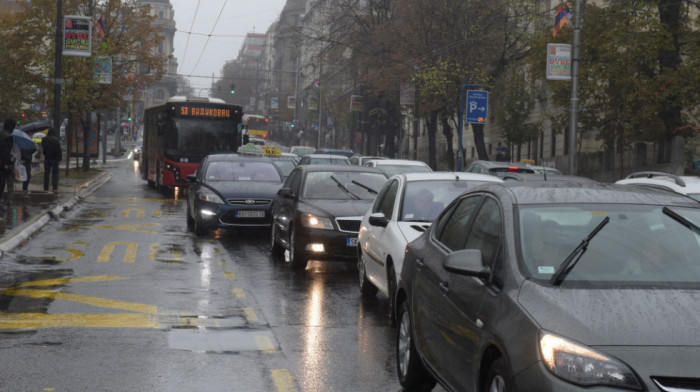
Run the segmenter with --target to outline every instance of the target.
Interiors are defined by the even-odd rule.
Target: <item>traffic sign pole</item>
[[[457,171],[461,172],[462,168],[462,162],[463,148],[462,144],[463,136],[463,131],[465,102],[466,88],[481,88],[481,85],[473,84],[464,84],[461,89],[460,94],[459,121],[458,156],[457,167]],[[469,113],[470,113],[475,110],[470,110]],[[486,117],[486,113],[484,113],[484,118]],[[486,100],[486,106],[487,104],[487,99]],[[485,92],[487,97],[487,93]],[[478,110],[478,103],[477,108]]]

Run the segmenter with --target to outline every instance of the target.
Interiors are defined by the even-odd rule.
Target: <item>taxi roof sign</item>
[[[263,150],[251,143],[248,143],[248,144],[241,146],[236,151],[240,154],[261,155],[263,154]]]
[[[267,156],[280,156],[282,155],[280,149],[276,147],[269,146],[265,146],[263,147],[262,148],[263,154]]]

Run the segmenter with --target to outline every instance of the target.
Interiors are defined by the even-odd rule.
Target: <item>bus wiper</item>
[[[374,195],[376,195],[378,192],[375,190],[361,183],[356,181],[357,180],[352,180],[351,183],[361,187],[368,191],[370,193]]]
[[[551,278],[550,283],[555,286],[559,285],[573,268],[585,252],[589,243],[597,234],[610,220],[609,216],[606,216],[581,242],[565,259]]]
[[[337,183],[338,187],[351,196],[355,199],[359,201],[360,197],[354,194],[341,183],[335,176],[331,175],[330,177],[333,181]]]
[[[700,227],[680,215],[674,211],[667,207],[663,207],[662,212],[666,215],[670,217],[678,222],[692,231],[697,235],[700,235]]]

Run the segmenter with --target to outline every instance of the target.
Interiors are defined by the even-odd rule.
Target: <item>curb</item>
[[[2,252],[7,252],[12,250],[19,246],[52,219],[56,219],[65,211],[70,210],[73,206],[98,189],[112,178],[114,174],[104,171],[86,182],[75,187],[76,191],[74,196],[52,208],[44,211],[23,224],[14,230],[15,233],[0,241],[0,257],[2,257]]]

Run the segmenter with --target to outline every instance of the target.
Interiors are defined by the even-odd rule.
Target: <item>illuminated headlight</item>
[[[206,188],[201,188],[198,194],[199,199],[205,201],[218,204],[224,204],[224,203],[223,199],[216,194],[210,190]]]
[[[320,229],[324,229],[333,230],[333,226],[331,221],[329,218],[319,217],[312,214],[306,213],[302,215],[301,220],[303,226],[310,228]]]
[[[321,243],[311,243],[313,244],[309,244],[306,246],[306,250],[311,251],[317,253],[321,253],[325,252],[325,249],[323,244]]]
[[[216,213],[210,210],[204,209],[203,208],[200,212],[203,218],[208,218],[213,217],[217,214]]]
[[[543,361],[548,370],[557,376],[569,382],[584,386],[603,385],[643,391],[640,381],[634,373],[628,366],[616,359],[550,333],[542,333],[540,337],[540,349]]]

